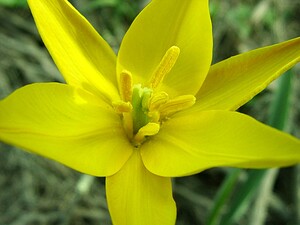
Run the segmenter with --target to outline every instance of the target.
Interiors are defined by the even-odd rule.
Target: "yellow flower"
[[[118,56],[92,27],[66,0],[29,0],[30,8],[45,44],[68,84],[50,83],[40,83],[28,85],[19,89],[0,102],[0,140],[23,148],[31,152],[53,159],[81,172],[96,176],[106,176],[106,183],[108,204],[114,225],[170,225],[175,223],[176,207],[172,196],[171,177],[191,175],[212,167],[223,166],[258,168],[285,166],[300,162],[300,140],[258,122],[248,116],[234,111],[263,89],[273,80],[300,60],[300,38],[248,52],[210,66],[212,55],[212,36],[208,5],[208,0],[153,0],[137,17],[123,39]]]

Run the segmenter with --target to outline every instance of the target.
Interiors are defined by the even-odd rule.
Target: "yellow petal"
[[[26,86],[16,91],[8,97],[0,102],[0,140],[48,158],[53,159],[81,172],[97,176],[104,176],[113,174],[119,170],[127,160],[132,153],[132,147],[125,135],[119,118],[106,103],[81,89],[77,89],[65,84],[49,83],[47,84],[34,84]]]
[[[182,113],[164,123],[159,133],[144,143],[141,149],[141,153],[143,161],[147,169],[155,174],[163,176],[180,176],[193,174],[212,167],[227,166],[249,168],[264,168],[293,165],[300,162],[300,141],[292,136],[265,125],[246,115],[235,112],[227,111],[215,111],[211,110],[192,114]]]
[[[204,110],[212,109],[231,110],[235,110],[244,104],[261,91],[272,81],[284,72],[300,61],[300,38],[296,38],[279,44],[262,48],[238,55],[223,61],[212,66],[204,83],[197,95],[197,108]]]
[[[147,83],[167,51],[170,47],[175,46],[180,47],[180,52],[179,57],[171,71],[164,79],[161,89],[165,91],[170,95],[187,94],[195,94],[199,89],[208,71],[211,62],[212,54],[212,37],[211,24],[208,6],[208,0],[191,0],[185,1],[163,0],[153,0],[137,17],[126,34],[121,45],[118,57],[118,75],[125,69],[131,72],[134,79],[134,83],[139,83],[143,84]]]
[[[140,154],[138,150],[134,150],[134,152],[129,160],[119,172],[112,176],[106,178],[106,189],[108,205],[112,220],[114,225],[174,225],[176,217],[176,207],[172,195],[171,179],[157,176],[149,172],[144,166],[141,160]]]
[[[59,69],[68,83],[102,95],[106,99],[118,99],[118,93],[115,87],[117,86],[115,73],[116,67],[116,56],[110,47],[79,12],[75,10],[69,2],[65,0],[29,0],[28,2],[40,34],[46,46]]]

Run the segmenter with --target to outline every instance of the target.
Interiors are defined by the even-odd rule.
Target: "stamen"
[[[166,92],[160,92],[153,94],[154,95],[150,98],[149,107],[149,111],[153,111],[158,109],[161,105],[165,103],[169,100],[169,96],[168,95]]]
[[[158,133],[160,128],[160,125],[157,123],[151,123],[151,122],[140,128],[136,135],[135,134],[134,141],[135,145],[137,145],[141,144],[144,140],[146,136],[152,136]]]
[[[123,113],[123,125],[127,135],[129,139],[132,139],[133,137],[133,121],[131,113]]]
[[[192,95],[183,95],[175,98],[162,105],[159,110],[161,114],[161,118],[163,118],[169,115],[177,112],[188,108],[195,104],[196,100],[196,98]]]
[[[173,47],[169,48],[163,57],[158,66],[155,70],[151,77],[149,81],[150,85],[151,88],[154,89],[158,87],[162,82],[164,78],[171,70],[175,64],[177,60],[180,53],[180,51],[179,47],[175,46],[171,46]]]
[[[123,70],[120,75],[120,91],[121,99],[126,102],[127,102],[131,101],[132,95],[132,85],[133,87],[132,80],[132,76],[130,72],[125,70]]]
[[[150,120],[151,121],[157,123],[159,122],[160,118],[160,113],[157,109],[156,111],[149,111],[148,114],[147,114]]]
[[[132,106],[130,102],[118,101],[116,101],[112,103],[113,106],[116,113],[121,114],[127,112],[131,112],[132,108]]]

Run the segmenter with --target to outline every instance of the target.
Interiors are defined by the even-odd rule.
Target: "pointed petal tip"
[[[163,124],[159,133],[148,142],[144,143],[141,149],[141,154],[145,165],[147,169],[157,175],[174,177],[194,174],[209,168],[227,166],[232,167],[255,168],[283,167],[295,164],[300,163],[300,140],[290,135],[263,124],[248,116],[240,113],[227,111],[212,111],[214,110],[191,113],[183,113],[179,116],[173,118]]]

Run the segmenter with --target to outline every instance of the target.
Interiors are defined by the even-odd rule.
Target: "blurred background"
[[[174,195],[178,209],[177,225],[300,225],[300,169],[298,165],[290,168],[254,171],[225,168],[217,168],[208,170],[193,176],[173,179]],[[86,176],[76,172],[57,163],[38,156],[29,154],[18,149],[0,142],[0,225],[111,225],[105,198],[105,179]],[[230,0],[224,1],[210,0],[210,5],[214,34],[214,63],[236,54],[296,37],[300,35],[300,0]],[[40,38],[25,0],[0,0],[0,100],[16,89],[29,83],[54,81],[63,82],[62,77],[47,52]],[[300,69],[298,65],[284,75],[286,83],[275,81],[269,87],[240,109],[244,113],[248,114],[263,122],[268,123],[300,138]],[[132,21],[138,13],[148,2],[147,0],[93,0],[75,1],[71,3],[86,17],[117,53],[122,38]],[[277,109],[284,110],[284,125],[276,126]],[[286,99],[278,104],[273,104],[280,94]]]

